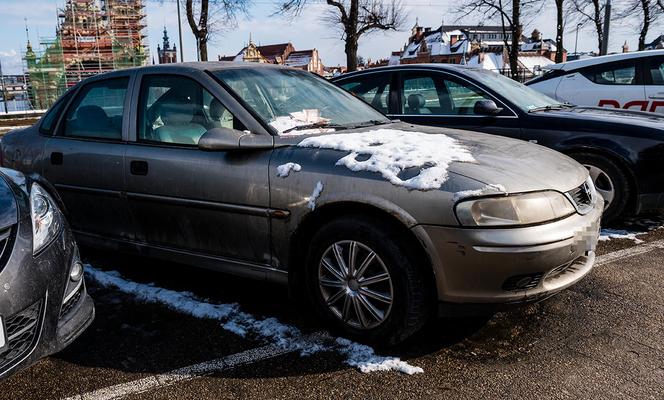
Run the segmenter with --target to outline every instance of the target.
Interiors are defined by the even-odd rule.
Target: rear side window
[[[64,136],[110,140],[122,140],[122,125],[124,110],[124,104],[129,78],[122,78],[110,79],[91,83],[85,86],[80,90],[66,114],[62,132]]]
[[[611,64],[595,66],[583,69],[581,72],[585,77],[596,84],[607,85],[634,85],[638,84],[636,63],[632,62],[626,63],[611,63]]]
[[[58,117],[66,104],[67,104],[72,95],[73,91],[66,92],[42,118],[39,128],[40,133],[51,136],[55,127],[55,124],[58,119]]]
[[[664,57],[657,57],[655,58],[651,58],[648,63],[651,79],[652,85],[664,85]]]
[[[357,79],[353,79],[345,81],[340,84],[341,87],[355,94],[374,107],[387,115],[389,108],[389,101],[391,74],[373,74],[368,76]]]

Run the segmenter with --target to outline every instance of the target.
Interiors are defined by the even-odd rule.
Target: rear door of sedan
[[[126,72],[98,78],[84,84],[78,89],[64,111],[54,135],[48,138],[44,147],[43,175],[56,187],[67,208],[70,224],[77,233],[112,239],[133,239],[133,231],[126,201],[123,196],[124,180],[123,163],[128,122],[127,118],[133,72]]]
[[[246,122],[249,114],[204,71],[190,70],[179,73],[155,73],[148,70],[140,72],[135,86],[130,143],[126,152],[125,169],[128,201],[136,223],[138,240],[151,247],[182,255],[191,254],[219,259],[265,264],[270,264],[269,229],[269,189],[268,170],[271,150],[243,151],[204,151],[197,148],[198,140],[209,128],[220,127],[256,132],[255,121]]]

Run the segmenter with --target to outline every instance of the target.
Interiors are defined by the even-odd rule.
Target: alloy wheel
[[[614,184],[612,180],[606,172],[596,166],[592,165],[584,165],[588,170],[591,178],[597,191],[603,198],[605,202],[604,207],[606,211],[615,197],[615,189]]]
[[[391,310],[393,302],[393,288],[391,276],[387,268],[377,253],[367,246],[357,241],[345,240],[336,242],[327,248],[320,259],[318,277],[320,290],[324,301],[327,306],[334,315],[346,324],[356,329],[371,329],[379,325],[387,319]]]

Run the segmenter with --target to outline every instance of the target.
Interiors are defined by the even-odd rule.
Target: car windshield
[[[212,72],[212,73],[234,91],[262,119],[281,135],[288,135],[327,132],[350,128],[388,123],[389,121],[385,116],[352,95],[324,80],[304,71],[281,68],[231,68]]]
[[[468,75],[501,95],[521,109],[526,112],[544,109],[557,108],[565,105],[560,102],[532,89],[529,87],[515,81],[510,78],[487,70],[477,69],[467,69]]]

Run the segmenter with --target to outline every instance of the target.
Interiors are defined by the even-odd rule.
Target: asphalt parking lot
[[[66,350],[0,382],[0,399],[95,399],[358,398],[474,398],[565,399],[569,398],[664,399],[664,229],[652,229],[662,225],[663,217],[646,217],[625,222],[620,228],[644,233],[634,236],[620,230],[608,231],[616,238],[600,242],[598,263],[592,273],[577,286],[541,303],[484,318],[440,319],[401,347],[379,354],[397,357],[406,362],[393,369],[416,373],[411,375],[393,370],[364,373],[351,363],[358,358],[349,353],[367,351],[329,337],[315,321],[300,314],[300,309],[289,301],[285,288],[147,259],[82,250],[89,265],[87,283],[97,307],[97,318],[91,327]]]

